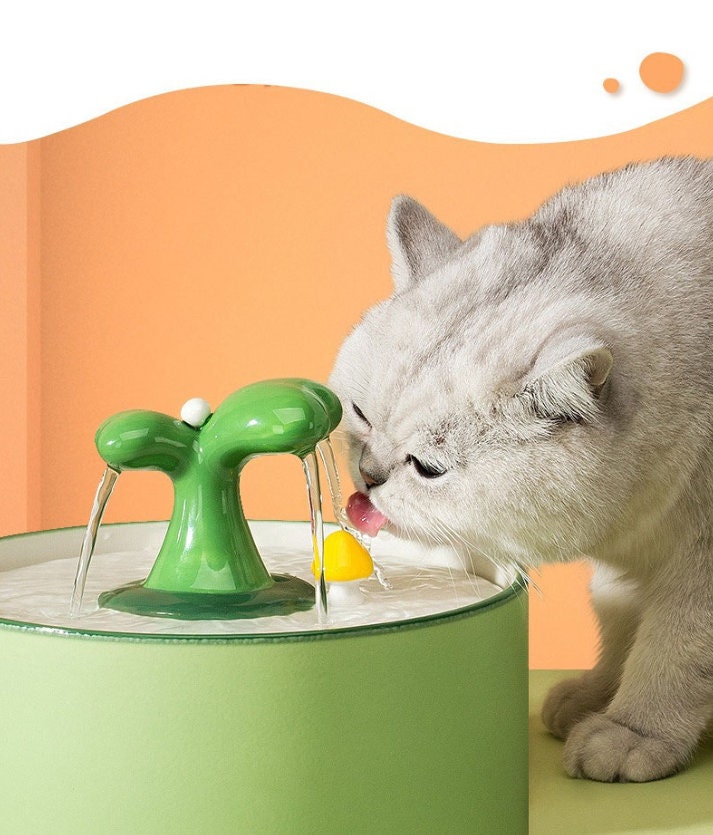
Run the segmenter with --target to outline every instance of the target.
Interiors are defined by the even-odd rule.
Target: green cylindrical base
[[[290,614],[311,609],[315,604],[315,590],[312,585],[296,577],[276,574],[271,576],[275,583],[267,588],[245,593],[174,592],[146,587],[141,581],[99,594],[99,605],[105,608],[147,616],[194,620],[237,619]]]
[[[203,638],[71,635],[0,623],[0,680],[4,681],[0,721],[0,789],[3,832],[224,833],[464,833],[525,835],[528,817],[526,596],[514,588],[458,614],[429,617],[418,622],[284,637]]]

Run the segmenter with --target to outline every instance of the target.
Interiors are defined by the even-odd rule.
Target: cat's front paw
[[[686,757],[675,751],[670,744],[658,738],[646,736],[612,720],[604,714],[590,716],[577,724],[568,737],[564,751],[564,766],[569,776],[587,778],[604,782],[645,782],[662,778],[673,774],[684,765]]]
[[[564,680],[551,688],[546,697],[541,713],[543,722],[550,733],[562,739],[566,738],[573,727],[588,715],[600,712],[607,704],[610,696],[599,687],[586,674],[579,677]]]

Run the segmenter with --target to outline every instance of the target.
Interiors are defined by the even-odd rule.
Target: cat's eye
[[[358,418],[364,422],[367,426],[371,428],[371,424],[365,416],[361,410],[356,404],[352,402],[352,407],[354,411]]]
[[[408,463],[412,464],[416,471],[421,477],[431,479],[436,478],[445,474],[446,470],[425,464],[415,457],[410,454],[406,459]]]

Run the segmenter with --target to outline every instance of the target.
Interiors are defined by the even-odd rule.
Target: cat
[[[564,739],[564,766],[569,775],[603,781],[649,781],[673,774],[688,763],[713,711],[713,160],[670,157],[624,167],[563,188],[523,222],[487,226],[463,241],[410,196],[395,197],[387,222],[387,238],[392,257],[393,296],[369,309],[340,348],[329,383],[345,405],[344,424],[359,507],[352,520],[370,533],[382,526],[399,536],[434,542],[464,543],[498,563],[524,567],[588,557],[593,563],[592,600],[600,623],[601,651],[595,668],[552,688],[545,701],[542,717],[550,732]]]

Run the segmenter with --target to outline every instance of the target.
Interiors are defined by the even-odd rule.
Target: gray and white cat
[[[588,556],[595,564],[592,597],[601,625],[601,657],[592,671],[556,686],[548,696],[542,714],[549,731],[565,739],[564,762],[568,774],[606,781],[647,781],[670,775],[687,764],[713,711],[713,160],[669,158],[629,166],[563,189],[524,222],[486,227],[463,241],[409,196],[394,199],[386,231],[393,261],[394,296],[369,310],[341,347],[330,382],[344,404],[353,479],[361,492],[360,519],[372,531],[382,525],[404,537],[464,544],[497,562],[527,566]]]

